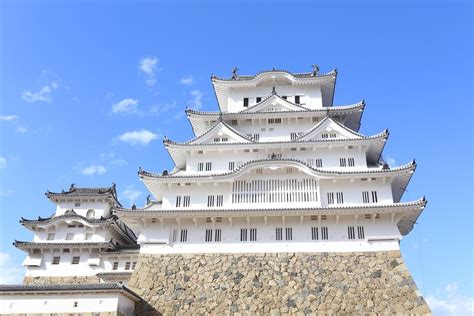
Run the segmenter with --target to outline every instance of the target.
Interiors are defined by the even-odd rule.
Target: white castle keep
[[[381,159],[382,151],[389,135],[387,130],[368,136],[358,133],[364,106],[364,101],[348,106],[332,106],[337,70],[320,75],[316,65],[311,73],[297,74],[276,70],[262,72],[254,76],[239,76],[235,68],[231,79],[221,79],[213,76],[212,81],[220,109],[216,112],[186,111],[196,138],[181,144],[165,138],[164,144],[175,164],[172,172],[152,173],[140,169],[139,176],[157,201],[151,201],[143,208],[124,209],[119,207],[114,211],[137,235],[141,253],[183,253],[340,252],[398,250],[400,239],[411,231],[426,202],[423,198],[415,201],[401,202],[402,196],[416,167],[414,161],[398,167],[390,166]]]
[[[274,279],[260,280],[254,267],[245,272],[239,264],[222,279],[220,262],[229,262],[227,269],[241,260],[251,263],[273,256],[302,262],[305,271],[311,268],[313,257],[330,267],[336,261],[359,270],[360,283],[368,287],[371,281],[385,283],[394,306],[377,301],[376,295],[356,299],[342,296],[339,306],[350,306],[344,312],[404,311],[425,313],[429,310],[400,257],[400,240],[411,231],[427,202],[424,197],[414,201],[401,201],[416,166],[414,160],[402,166],[389,166],[381,157],[389,134],[387,129],[373,136],[360,134],[361,119],[365,106],[364,102],[342,106],[333,105],[337,71],[321,74],[315,64],[313,71],[304,74],[273,69],[250,76],[240,76],[235,67],[229,80],[211,76],[219,108],[216,112],[185,110],[195,136],[184,144],[164,138],[164,144],[175,165],[172,170],[155,173],[139,169],[138,175],[151,194],[143,207],[124,208],[118,200],[115,185],[107,188],[80,188],[73,185],[66,191],[45,194],[56,206],[56,212],[50,217],[31,220],[22,218],[20,223],[34,233],[33,242],[15,241],[14,245],[27,253],[24,263],[26,270],[24,285],[0,286],[0,313],[93,313],[99,315],[123,315],[134,314],[187,313],[216,313],[254,311],[267,312],[329,311],[338,312],[324,302],[303,305],[308,296],[301,298],[298,293],[312,293],[311,284],[302,286],[291,297],[251,307],[244,302],[248,290],[234,286],[231,294],[226,285],[221,295],[195,303],[195,297],[208,290],[199,282],[193,283],[193,277],[212,276],[209,282],[225,284],[235,271],[237,285],[249,274],[255,287],[259,289],[253,299],[265,301],[266,297],[281,297],[272,288]],[[332,291],[331,269],[326,269],[330,282],[320,284],[311,272],[302,278],[314,281],[320,293]],[[299,281],[291,279],[278,285],[291,292]],[[283,266],[276,271],[286,270],[286,259],[274,259]],[[296,267],[289,277],[296,277],[303,272]],[[206,261],[206,256],[218,257],[212,264]],[[360,300],[370,302],[359,308]],[[223,303],[221,297],[234,297]],[[356,285],[347,282],[346,290]],[[193,272],[194,261],[200,269]],[[339,283],[346,276],[337,275]],[[190,288],[184,298],[182,290]],[[259,267],[269,264],[261,260]],[[204,264],[209,270],[200,270]]]

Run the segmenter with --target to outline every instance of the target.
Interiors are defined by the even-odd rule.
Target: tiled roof
[[[16,241],[12,244],[16,247],[23,250],[35,248],[38,249],[52,248],[65,247],[74,248],[72,247],[97,248],[106,248],[110,247],[112,248],[116,246],[111,242],[86,242],[88,241],[80,242],[32,242],[20,241],[14,240]]]
[[[18,294],[53,293],[68,293],[73,292],[77,293],[84,292],[125,292],[136,300],[141,300],[141,297],[124,285],[117,283],[85,283],[83,284],[74,283],[70,284],[56,284],[20,285],[0,285],[0,294]]]
[[[335,210],[361,210],[361,211],[373,209],[388,209],[418,206],[424,207],[427,203],[426,197],[423,197],[417,200],[408,202],[391,203],[389,204],[374,203],[368,204],[362,203],[351,205],[344,204],[324,207],[313,206],[303,207],[290,207],[278,208],[274,207],[262,208],[202,208],[194,209],[190,208],[170,209],[157,211],[155,210],[151,211],[146,209],[131,209],[121,208],[117,210],[120,212],[125,213],[158,214],[162,213],[167,214],[173,214],[176,216],[183,213],[204,213],[208,214],[213,213],[217,214],[222,213],[229,212],[233,214],[249,212],[281,212],[304,211],[321,211],[323,212]]]
[[[337,68],[325,74],[320,74],[316,72],[298,73],[292,73],[286,70],[280,70],[275,68],[271,70],[260,71],[256,74],[252,76],[247,75],[245,76],[237,75],[230,78],[220,78],[214,75],[210,78],[217,81],[245,81],[254,79],[263,74],[270,73],[285,73],[295,78],[306,78],[325,77],[332,76],[337,74]]]
[[[106,224],[118,220],[118,216],[114,215],[106,218],[102,217],[98,218],[88,218],[78,214],[73,211],[75,210],[70,210],[69,212],[59,216],[53,216],[46,218],[38,217],[38,219],[26,219],[22,217],[19,222],[23,225],[27,225],[42,224],[50,223],[57,220],[80,219],[85,221],[91,224]]]
[[[204,174],[176,175],[172,173],[165,175],[152,173],[140,170],[138,175],[153,178],[208,178],[213,177],[226,176],[239,173],[241,171],[251,165],[264,162],[291,162],[299,164],[317,173],[324,174],[333,174],[337,175],[346,174],[364,174],[387,173],[391,173],[406,170],[414,170],[416,167],[415,159],[410,163],[394,168],[374,168],[362,170],[348,170],[334,169],[330,170],[322,168],[315,168],[300,160],[296,159],[264,159],[252,160],[244,164],[238,168],[230,171],[220,173]]]
[[[83,188],[77,187],[72,183],[68,191],[56,192],[52,192],[48,191],[44,194],[49,198],[60,197],[81,197],[100,196],[112,198],[116,203],[120,204],[117,198],[116,185],[114,184],[110,187],[88,188]]]
[[[352,105],[342,106],[336,106],[317,109],[305,109],[301,111],[286,111],[264,112],[255,112],[249,113],[241,111],[242,112],[220,112],[204,111],[200,111],[188,108],[184,112],[199,115],[211,115],[218,116],[220,115],[224,117],[227,116],[233,116],[245,114],[249,116],[252,116],[256,114],[259,115],[277,114],[284,113],[291,113],[298,114],[310,112],[311,113],[316,113],[318,112],[327,113],[330,115],[334,114],[330,112],[343,112],[363,109],[365,107],[365,103],[366,102],[362,101]]]

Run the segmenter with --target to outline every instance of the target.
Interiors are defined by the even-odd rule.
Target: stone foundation
[[[399,251],[384,252],[342,253],[306,253],[250,254],[140,255],[136,268],[128,285],[145,300],[136,304],[136,315],[169,314],[249,314],[265,314],[278,315],[288,313],[302,315],[320,312],[331,314],[357,314],[373,312],[423,314],[429,314],[430,310],[409,273]]]
[[[66,284],[81,283],[79,284],[86,283],[100,283],[100,279],[96,276],[86,276],[64,277],[38,277],[24,276],[23,284],[27,285],[32,284]]]

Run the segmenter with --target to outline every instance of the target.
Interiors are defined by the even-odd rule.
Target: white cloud
[[[194,81],[192,76],[186,76],[180,79],[180,83],[184,85],[191,85],[195,82]]]
[[[10,189],[8,190],[0,190],[0,196],[9,196],[14,194],[15,192],[15,191]],[[0,283],[1,285],[1,281]]]
[[[142,193],[139,191],[135,189],[133,185],[130,185],[132,186],[128,186],[123,192],[122,195],[131,203],[133,203],[140,197]]]
[[[120,113],[124,114],[137,113],[138,111],[138,100],[130,98],[126,98],[112,105],[112,112],[115,113]]]
[[[449,315],[472,315],[474,312],[474,298],[459,293],[458,288],[459,287],[457,283],[449,283],[442,291],[438,291],[437,295],[433,296],[428,296],[426,300],[431,309],[433,314],[438,316]]]
[[[156,83],[156,74],[158,61],[157,57],[151,56],[153,57],[147,57],[140,60],[139,65],[139,69],[144,72],[147,78],[146,81],[147,85],[152,86]]]
[[[51,93],[53,90],[58,88],[60,86],[54,81],[53,81],[48,85],[46,85],[41,88],[38,92],[32,92],[28,90],[23,91],[22,96],[21,94],[22,99],[26,101],[31,103],[34,102],[40,102],[38,101],[50,103],[52,102]]]
[[[92,165],[87,167],[86,167],[81,170],[81,173],[85,175],[101,175],[105,173],[106,172],[106,168],[104,166],[100,165]]]
[[[393,157],[387,156],[385,160],[386,163],[388,163],[388,165],[392,167],[396,165],[396,161]]]
[[[0,252],[0,284],[21,284],[23,278],[24,272],[19,263],[15,263],[10,254],[4,252]]]
[[[123,134],[118,137],[119,140],[129,144],[131,145],[135,145],[146,146],[152,141],[158,138],[158,135],[150,131],[146,130],[138,130],[140,131],[135,131],[127,132]]]
[[[5,157],[1,156],[0,157],[0,169],[4,169],[6,166],[7,161]]]
[[[27,128],[20,126],[21,127],[17,127],[16,130],[17,133],[23,134],[27,132]]]
[[[190,102],[194,110],[200,110],[202,107],[202,102],[203,94],[200,90],[196,89],[190,92],[192,99]]]
[[[0,115],[0,121],[12,122],[17,120],[18,117],[15,115]]]
[[[176,102],[171,102],[173,103],[168,103],[164,105],[152,105],[149,111],[149,113],[156,116],[167,112],[172,109],[176,107]]]

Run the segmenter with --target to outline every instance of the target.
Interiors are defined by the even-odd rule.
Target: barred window
[[[321,239],[324,240],[328,240],[328,227],[321,227]]]
[[[369,196],[369,192],[367,191],[363,191],[362,193],[363,203],[370,203]]]
[[[216,198],[216,206],[218,207],[222,207],[223,205],[223,195],[217,195]]]
[[[184,196],[183,199],[183,207],[189,207],[190,205],[190,196]]]
[[[318,158],[320,159],[315,159],[315,167],[320,168],[322,167],[322,159]]]
[[[350,167],[354,167],[355,165],[355,159],[353,158],[348,158],[348,166]]]
[[[207,207],[213,207],[214,205],[214,195],[209,195],[207,201]]]
[[[240,241],[247,241],[247,229],[243,228],[242,230],[241,228],[240,235]]]
[[[215,232],[214,237],[215,235],[214,239],[215,237],[214,241],[219,242],[221,241],[222,235],[222,230],[220,229],[215,229]]]
[[[79,264],[80,260],[80,256],[74,256],[72,259],[71,264]]]
[[[204,169],[204,163],[203,162],[199,162],[198,165],[197,171],[203,171]]]
[[[292,229],[293,228],[289,227],[285,229],[286,236],[286,240],[292,240]]]
[[[378,202],[377,191],[373,191],[371,192],[372,194],[372,201],[373,203],[377,203]]]
[[[204,170],[208,171],[211,171],[212,169],[212,162],[206,162],[206,169]]]
[[[362,226],[358,226],[357,229],[358,235],[358,239],[364,239],[365,237],[364,227]]]
[[[340,167],[346,167],[346,158],[340,158]]]
[[[282,240],[282,228],[276,228],[276,238],[277,242],[278,240]]]
[[[205,232],[205,241],[207,242],[211,242],[212,240],[212,229],[206,229]]]
[[[334,193],[332,192],[328,192],[327,195],[327,203],[330,204],[334,204]]]
[[[250,241],[256,241],[257,239],[257,229],[255,228],[251,228],[250,231]]]
[[[228,170],[234,170],[235,166],[235,162],[231,161],[233,162],[229,162]]]
[[[187,242],[187,239],[188,233],[187,229],[182,229],[180,233],[180,242]]]
[[[131,266],[131,262],[126,262],[125,265],[125,270],[130,270]]]
[[[349,226],[347,227],[348,231],[348,239],[352,240],[355,239],[355,233],[354,226]]]
[[[312,240],[317,240],[319,239],[318,228],[319,227],[311,227],[311,232]]]
[[[336,203],[339,204],[343,204],[344,202],[343,192],[337,192],[336,195]]]
[[[114,262],[113,265],[112,270],[117,270],[118,268],[118,266],[119,262]]]

